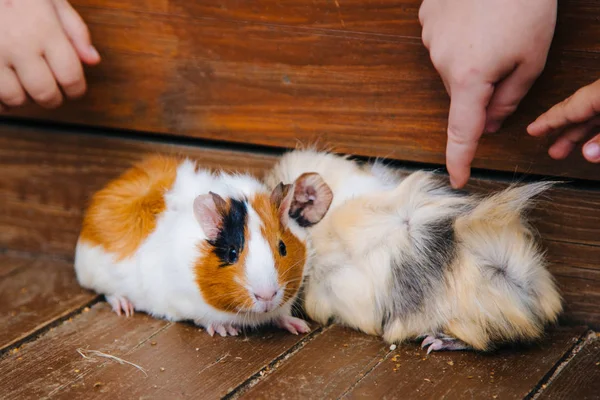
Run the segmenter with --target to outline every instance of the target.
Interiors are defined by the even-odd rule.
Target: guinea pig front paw
[[[421,348],[428,347],[427,354],[429,354],[433,351],[441,351],[446,350],[451,351],[472,349],[470,345],[460,340],[446,335],[440,334],[433,334],[431,335],[427,335],[421,344]]]
[[[126,297],[113,295],[111,296],[105,296],[107,301],[111,306],[114,312],[119,316],[123,313],[128,317],[134,315],[134,306]]]
[[[275,323],[277,327],[287,330],[293,334],[297,335],[300,333],[306,333],[310,332],[310,327],[304,320],[294,317],[290,315],[286,315],[279,318]]]
[[[210,323],[206,328],[207,333],[212,337],[216,333],[225,338],[228,334],[231,336],[237,336],[239,333],[239,329],[230,324]]]

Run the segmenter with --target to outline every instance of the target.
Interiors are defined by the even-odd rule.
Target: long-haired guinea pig
[[[293,333],[305,333],[310,329],[305,321],[291,316],[291,309],[303,279],[308,258],[306,226],[317,223],[327,212],[333,194],[317,174],[303,174],[290,185],[277,185],[271,192],[256,179],[248,175],[216,173],[201,169],[193,161],[153,155],[131,168],[94,195],[84,218],[82,230],[76,247],[75,266],[78,280],[82,286],[104,295],[117,314],[130,315],[136,309],[167,320],[192,320],[205,327],[209,334],[236,335],[240,328],[272,323]],[[304,216],[300,224],[289,216],[289,209],[299,210]]]
[[[536,183],[508,189],[489,197],[478,197],[449,189],[441,177],[422,171],[403,176],[379,163],[362,165],[336,155],[307,150],[287,153],[266,177],[266,183],[272,186],[280,181],[292,182],[304,173],[318,173],[333,192],[334,200],[324,219],[309,230],[314,253],[305,285],[304,305],[308,316],[321,323],[333,321],[382,337],[392,343],[424,338],[422,347],[429,346],[428,351],[469,349],[488,350],[502,342],[527,341],[541,337],[546,324],[555,321],[562,308],[562,302],[551,274],[547,271],[544,257],[526,220],[524,212],[531,206],[533,197],[550,187],[551,183]]]

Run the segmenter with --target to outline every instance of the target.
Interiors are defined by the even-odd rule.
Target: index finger
[[[448,131],[448,139],[446,151],[446,162],[452,186],[456,188],[461,188],[466,184],[470,176],[470,167],[475,155],[479,139],[483,132],[486,120],[486,108],[493,93],[493,85],[483,82],[464,87],[453,87],[449,116]]]
[[[600,80],[595,82],[580,89],[567,99],[557,104],[537,118],[534,122],[530,124],[527,128],[528,133],[533,136],[539,136],[544,135],[552,131],[563,128],[568,125],[581,123],[586,121],[600,113]]]

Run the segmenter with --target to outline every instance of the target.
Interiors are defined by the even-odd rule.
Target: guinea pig
[[[525,212],[532,204],[532,199],[550,187],[553,183],[536,183],[518,187],[514,186],[488,197],[481,197],[449,189],[441,177],[421,170],[406,176],[377,162],[363,165],[337,155],[309,150],[297,150],[284,155],[264,179],[270,187],[280,181],[292,182],[304,173],[318,173],[333,192],[333,201],[327,214],[319,224],[308,229],[314,251],[305,285],[304,307],[309,317],[320,323],[337,322],[374,335],[381,335],[388,343],[398,343],[412,339],[423,339],[422,344],[429,351],[472,349],[486,351],[503,342],[529,341],[541,337],[546,324],[555,322],[562,309],[562,301],[552,276],[547,270],[544,256],[527,221]]]
[[[330,206],[332,194],[318,174],[303,174],[290,185],[277,185],[270,191],[258,180],[250,175],[217,173],[202,169],[193,161],[173,157],[151,156],[129,169],[94,195],[84,217],[82,229],[76,246],[75,267],[78,281],[82,286],[104,295],[116,313],[130,315],[136,310],[173,321],[191,320],[204,327],[211,336],[216,332],[222,336],[238,334],[240,328],[272,323],[295,334],[309,332],[309,327],[306,322],[291,315],[291,309],[305,275],[305,267],[311,255],[307,250],[307,234],[305,226],[314,225],[322,219]],[[301,224],[289,216],[291,207],[305,216]]]

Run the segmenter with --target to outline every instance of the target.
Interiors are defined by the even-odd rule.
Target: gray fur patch
[[[455,258],[457,246],[454,228],[455,217],[450,217],[419,227],[419,231],[424,233],[420,239],[413,241],[412,245],[413,250],[411,254],[403,254],[401,259],[392,261],[392,273],[391,306],[382,322],[384,329],[388,321],[415,313],[422,309],[426,299],[434,294],[443,282],[444,272],[451,264]]]

